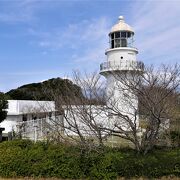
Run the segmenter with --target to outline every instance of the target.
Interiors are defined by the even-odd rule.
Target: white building
[[[47,117],[52,116],[52,113],[55,112],[55,105],[54,101],[38,101],[20,100],[8,100],[7,118],[1,123],[0,122],[0,127],[1,127],[6,129],[2,132],[7,134],[8,133],[14,131],[16,132],[18,127],[17,125],[22,122],[32,121],[38,119],[46,118]]]
[[[126,88],[124,84],[118,79],[122,77],[126,74],[130,80],[133,75],[142,71],[144,66],[142,62],[137,61],[136,57],[139,51],[133,46],[134,38],[134,30],[129,25],[125,23],[124,18],[120,15],[118,23],[113,26],[109,34],[110,43],[110,47],[106,50],[105,54],[107,55],[107,61],[100,65],[100,74],[106,77],[107,81],[107,97],[109,97],[106,103],[110,106],[114,106],[113,108],[117,107],[117,109],[121,110],[121,113],[128,116],[134,121],[134,111],[138,109],[138,99],[130,90],[126,89],[126,94],[128,94],[128,102],[124,92],[119,90]],[[1,123],[1,127],[5,127],[5,133],[9,132],[13,130],[19,130],[17,126],[22,126],[21,129],[23,128],[25,137],[36,140],[38,139],[42,139],[45,134],[47,129],[47,125],[51,125],[51,133],[53,133],[53,127],[52,121],[54,124],[61,122],[68,128],[62,132],[69,135],[76,135],[76,130],[74,127],[78,125],[83,134],[91,135],[94,134],[90,132],[91,128],[83,123],[88,119],[81,115],[82,108],[88,111],[88,105],[83,107],[79,106],[73,107],[73,111],[69,112],[65,109],[63,114],[67,116],[63,118],[63,115],[58,116],[58,120],[56,116],[51,116],[51,122],[48,121],[49,117],[55,110],[55,103],[51,101],[12,101],[8,101],[9,105],[7,119]],[[94,117],[95,123],[103,126],[110,127],[114,126],[114,122],[118,121],[119,124],[123,124],[126,129],[128,128],[128,124],[124,125],[123,119],[107,116],[108,112],[101,111],[99,107],[93,106],[92,111],[94,113]],[[137,126],[139,120],[136,116]]]

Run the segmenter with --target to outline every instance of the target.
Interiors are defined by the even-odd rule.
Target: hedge
[[[171,175],[180,176],[180,149],[157,149],[149,154],[145,156],[140,154],[136,154],[133,150],[125,149],[127,150],[118,149],[106,148],[102,151],[98,152],[96,151],[88,153],[84,152],[84,154],[78,147],[63,145],[64,144],[58,145],[42,142],[34,143],[28,140],[16,140],[12,141],[0,143],[0,177],[45,177],[43,178],[51,177],[77,179],[115,179],[118,177],[142,177],[156,178]]]

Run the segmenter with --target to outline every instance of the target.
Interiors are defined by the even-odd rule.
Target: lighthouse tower
[[[107,58],[106,62],[102,63],[100,66],[100,74],[104,76],[107,80],[107,85],[106,89],[107,97],[107,104],[117,111],[126,116],[126,115],[133,121],[139,119],[135,115],[138,108],[138,99],[136,95],[124,84],[129,80],[131,80],[134,76],[134,75],[139,73],[142,69],[143,63],[137,61],[136,57],[139,51],[133,46],[134,40],[134,31],[131,26],[126,23],[123,16],[119,16],[118,23],[113,26],[109,34],[109,41],[110,47],[105,52]],[[125,78],[125,83],[121,82]],[[123,124],[123,117],[121,121]],[[118,119],[119,122],[119,116]]]

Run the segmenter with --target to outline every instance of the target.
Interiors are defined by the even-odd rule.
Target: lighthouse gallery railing
[[[116,70],[143,70],[144,68],[144,63],[140,61],[130,61],[124,60],[122,61],[117,61],[119,62],[115,61],[105,62],[100,64],[100,71]]]

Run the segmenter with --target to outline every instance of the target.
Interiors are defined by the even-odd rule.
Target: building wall
[[[110,49],[106,51],[107,58],[108,62],[114,62],[118,64],[121,61],[136,61],[137,50],[132,48],[117,48],[115,49]]]
[[[4,127],[5,128],[5,132],[4,130],[3,133],[7,133],[12,131],[13,130],[17,131],[17,123],[23,121],[23,115],[27,115],[27,121],[33,119],[33,114],[39,114],[51,112],[55,112],[55,105],[54,101],[37,101],[19,100],[8,100],[7,118],[1,123],[0,122],[0,127]]]
[[[13,130],[16,131],[17,129],[17,125],[16,127],[17,123],[18,122],[22,121],[22,115],[7,115],[7,117],[1,124],[0,122],[0,126],[5,128],[5,131],[4,129],[3,133],[7,133],[13,131]]]
[[[92,128],[94,124],[95,125],[103,127],[111,127],[111,123],[108,118],[108,114],[107,111],[105,111],[104,107],[100,106],[95,106],[86,105],[82,106],[72,106],[70,110],[64,110],[64,117],[63,121],[65,128],[66,126],[64,133],[67,135],[72,136],[76,136],[78,132],[77,133],[77,128],[74,127],[77,125],[79,131],[85,136],[95,136],[96,130]]]
[[[129,72],[129,74],[126,74],[126,78],[123,78],[124,74],[120,72],[119,73],[113,74],[108,74],[106,78],[107,78],[107,87],[106,91],[108,99],[107,98],[107,102],[108,106],[112,108],[114,112],[112,112],[113,114],[116,110],[116,114],[118,112],[122,114],[123,115],[127,115],[127,116],[131,121],[136,123],[137,127],[139,124],[139,117],[137,113],[138,111],[138,98],[130,88],[125,85],[121,79],[125,79],[126,83],[130,82],[133,83],[134,81],[135,80],[131,81],[132,76]],[[111,118],[111,121],[118,124],[123,127],[124,130],[128,130],[129,128],[129,123],[123,119],[118,116],[115,116]]]

